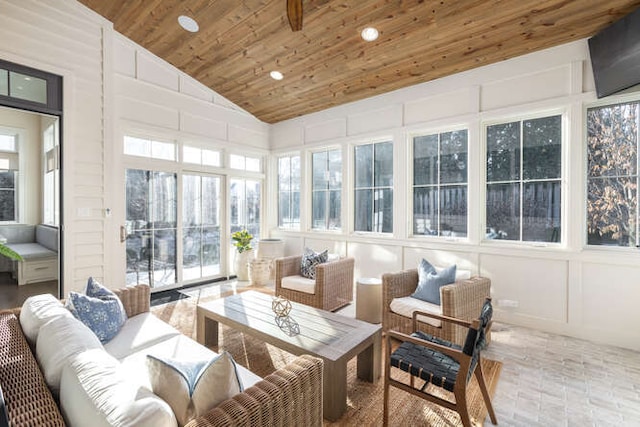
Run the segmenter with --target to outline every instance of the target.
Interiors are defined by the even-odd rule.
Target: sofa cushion
[[[154,345],[169,338],[180,335],[180,332],[165,322],[164,322],[149,312],[147,312],[131,317],[126,321],[116,336],[104,345],[105,350],[117,359],[120,360],[143,349]]]
[[[320,264],[324,263],[328,261],[328,250],[317,253],[312,250],[308,248],[305,248],[301,260],[301,276],[311,279],[315,279],[316,270],[316,266]]]
[[[298,275],[294,276],[287,276],[282,278],[281,283],[281,287],[287,289],[293,290],[310,294],[315,294],[315,286],[316,284],[315,279],[311,279]]]
[[[210,359],[199,360],[166,358],[148,355],[147,364],[153,392],[166,401],[173,410],[179,425],[184,425],[194,418],[202,415],[219,404],[242,391],[237,372],[235,362],[227,351]]]
[[[394,298],[390,304],[390,310],[395,313],[411,319],[414,311],[421,311],[435,314],[442,315],[442,308],[440,304],[435,304],[428,302],[409,296],[405,297],[399,298]],[[417,319],[421,322],[426,323],[435,327],[441,327],[441,320],[419,315]]]
[[[419,279],[418,285],[416,290],[412,295],[412,297],[435,304],[440,304],[440,288],[443,286],[454,282],[456,273],[456,264],[437,272],[433,266],[423,259],[418,269]]]
[[[75,355],[63,369],[60,387],[60,407],[68,423],[73,426],[88,425],[99,427],[106,426],[127,427],[139,426],[148,427],[176,427],[176,420],[169,405],[157,396],[129,379],[117,360],[101,349],[94,349]]]
[[[23,330],[24,334],[31,346],[35,347],[39,331],[42,325],[55,318],[60,316],[67,317],[73,317],[70,311],[66,309],[60,301],[51,294],[42,294],[27,298],[23,304],[20,313],[20,323]]]
[[[58,393],[60,385],[60,379],[64,366],[71,357],[86,350],[95,349],[102,349],[102,345],[94,333],[80,321],[72,317],[56,317],[40,328],[36,344],[36,357],[44,375],[46,381],[54,395]]]
[[[185,335],[180,334],[162,341],[152,346],[141,349],[138,351],[121,360],[123,368],[127,371],[127,376],[133,379],[141,385],[152,391],[152,387],[147,372],[146,361],[147,355],[163,358],[170,358],[180,360],[210,360],[218,355],[214,352]],[[240,365],[237,368],[240,381],[243,389],[249,388],[262,379],[262,378]]]

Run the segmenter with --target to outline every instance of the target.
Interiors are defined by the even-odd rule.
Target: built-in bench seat
[[[0,233],[7,246],[22,256],[23,261],[13,262],[4,259],[1,271],[10,271],[17,280],[19,285],[54,280],[58,280],[58,228],[44,225],[31,225],[17,224],[1,226]]]

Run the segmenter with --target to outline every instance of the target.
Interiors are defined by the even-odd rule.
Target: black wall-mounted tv
[[[640,8],[625,17],[614,23],[589,39],[588,43],[598,99],[610,95],[640,83]]]

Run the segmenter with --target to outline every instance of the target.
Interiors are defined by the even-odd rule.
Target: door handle
[[[126,241],[127,237],[126,229],[125,226],[121,225],[120,228],[120,241],[121,243]]]

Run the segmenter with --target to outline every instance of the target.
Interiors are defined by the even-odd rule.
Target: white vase
[[[244,281],[249,281],[248,265],[254,258],[255,254],[253,249],[249,250],[241,253],[236,251],[234,262],[234,267],[236,274],[237,280]]]

